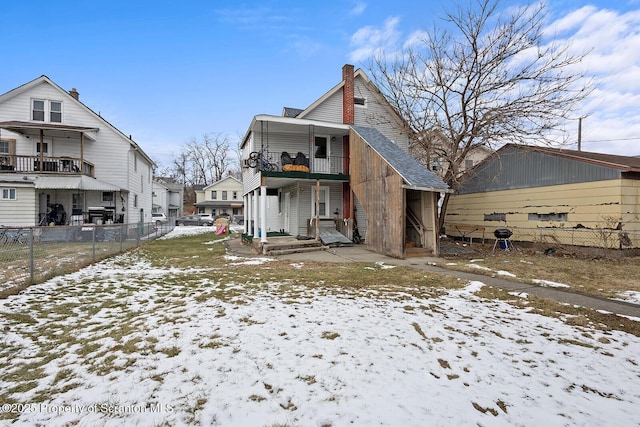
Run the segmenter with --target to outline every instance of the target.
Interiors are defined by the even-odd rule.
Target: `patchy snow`
[[[497,272],[496,270],[496,274],[501,276],[512,277],[517,277],[516,275],[507,271],[502,270],[498,270]]]
[[[176,226],[168,233],[160,237],[159,239],[169,239],[187,236],[209,233],[215,233],[215,227],[199,226]]]
[[[625,292],[620,292],[616,295],[620,298],[614,298],[615,300],[619,300],[636,304],[640,304],[640,292],[634,291],[623,291]]]
[[[565,288],[569,288],[572,286],[565,284],[551,281],[538,279],[533,279],[532,282],[539,285],[547,287]]]
[[[585,329],[516,308],[502,301],[484,299],[473,294],[484,285],[476,281],[463,288],[427,298],[408,284],[405,291],[395,293],[369,289],[336,291],[338,284],[308,286],[288,283],[233,282],[219,269],[160,269],[127,253],[32,287],[19,294],[0,301],[0,328],[3,332],[3,345],[0,349],[0,388],[5,398],[26,405],[38,398],[44,403],[26,407],[12,426],[79,425],[268,426],[278,424],[311,426],[536,425],[637,425],[640,405],[640,338],[622,332]],[[24,365],[33,370],[31,387],[18,388],[12,377]],[[241,259],[230,257],[229,263],[242,263]],[[91,343],[93,351],[78,351]],[[44,367],[38,374],[37,362]],[[361,279],[367,284],[367,271]]]

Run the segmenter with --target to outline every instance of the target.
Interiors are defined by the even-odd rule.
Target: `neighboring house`
[[[437,202],[440,192],[448,191],[446,184],[408,154],[408,127],[362,70],[355,71],[352,65],[345,65],[342,70],[342,81],[305,109],[285,108],[282,116],[258,115],[254,117],[241,144],[243,163],[243,194],[246,208],[245,221],[247,234],[260,238],[261,245],[268,242],[267,232],[281,230],[293,235],[319,237],[319,229],[340,230],[344,239],[352,239],[355,227],[371,249],[384,254],[404,259],[407,245],[425,248],[438,253],[438,236],[436,222]]]
[[[211,214],[214,218],[221,215],[235,216],[244,214],[244,204],[242,195],[243,187],[242,182],[233,177],[229,176],[228,177],[209,185],[196,192],[196,203],[197,213],[204,213]]]
[[[458,178],[466,171],[471,168],[489,156],[493,152],[490,149],[479,145],[472,147],[462,160],[457,158],[457,150],[455,154],[451,143],[440,130],[433,129],[428,131],[423,132],[416,138],[417,142],[412,144],[410,148],[410,154],[420,160],[422,164],[427,165],[430,170],[443,179],[451,163],[460,164],[456,174]]]
[[[53,224],[79,223],[87,221],[136,223],[140,221],[151,221],[152,205],[152,172],[154,163],[136,143],[80,101],[76,88],[67,92],[44,75],[0,96],[0,224],[7,226],[27,226]]]
[[[560,228],[588,230],[616,229],[640,234],[640,158],[570,150],[507,144],[467,173],[457,194],[451,196],[446,216],[447,232],[455,236],[455,224],[484,226],[491,232],[498,228]],[[523,232],[513,236],[519,240],[534,240],[535,235],[528,236]],[[640,247],[640,237],[626,241],[627,246]],[[559,243],[580,244],[575,242],[565,241],[559,236]]]
[[[155,177],[153,181],[153,213],[163,213],[170,219],[170,223],[175,223],[171,220],[181,216],[182,216],[183,210],[184,189],[182,184],[176,183],[174,179],[169,177]]]

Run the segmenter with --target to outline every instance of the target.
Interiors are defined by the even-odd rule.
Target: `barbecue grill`
[[[513,233],[510,230],[506,229],[496,229],[494,232],[495,237],[498,239],[507,239],[512,236]]]
[[[513,247],[509,239],[513,234],[510,230],[506,229],[497,229],[494,231],[494,235],[496,238],[493,249],[494,251],[496,247],[499,243],[501,249],[508,250]]]

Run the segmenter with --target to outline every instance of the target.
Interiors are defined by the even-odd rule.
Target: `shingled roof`
[[[380,132],[376,129],[363,126],[352,126],[352,129],[357,132],[362,139],[388,163],[404,180],[407,185],[418,188],[422,188],[445,192],[449,191],[449,187],[436,175],[431,172],[417,160],[401,149]]]

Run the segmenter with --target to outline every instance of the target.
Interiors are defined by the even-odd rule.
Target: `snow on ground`
[[[640,292],[634,291],[625,291],[617,294],[619,298],[615,298],[615,299],[627,302],[638,304],[640,304]]]
[[[572,286],[565,284],[551,281],[538,279],[533,279],[532,282],[541,286],[550,287],[565,288],[569,288]]]
[[[46,403],[25,407],[13,425],[148,426],[156,425],[263,426],[282,424],[293,426],[369,426],[480,425],[514,426],[547,425],[596,425],[637,426],[640,413],[640,338],[617,331],[603,332],[568,325],[557,319],[533,314],[500,301],[483,299],[473,294],[483,286],[479,282],[429,298],[417,292],[390,293],[372,289],[335,292],[335,288],[274,283],[235,282],[225,278],[225,270],[158,269],[128,253],[33,287],[0,302],[0,329],[4,333],[0,352],[0,395],[24,405],[38,400]],[[26,367],[32,372],[29,385],[18,388],[13,376]],[[37,363],[45,367],[38,374]]]

